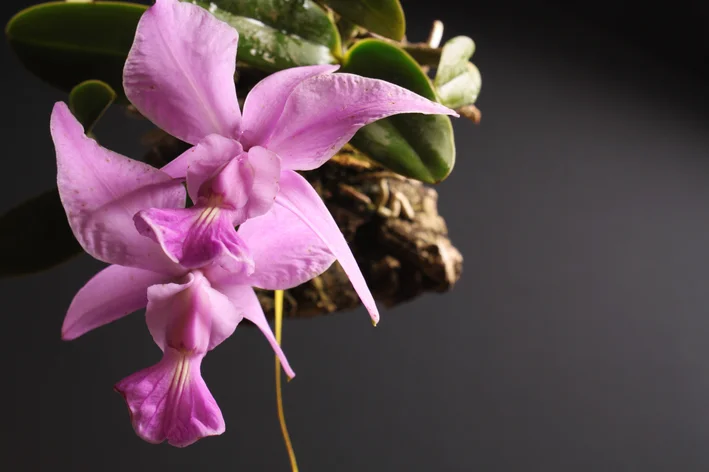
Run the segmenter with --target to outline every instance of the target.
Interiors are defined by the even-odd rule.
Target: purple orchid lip
[[[168,347],[163,358],[158,364],[133,374],[117,383],[114,388],[124,399],[128,408],[131,422],[138,436],[148,442],[155,443],[166,441],[173,446],[185,447],[204,437],[222,434],[225,430],[225,423],[220,409],[200,374],[200,367],[203,355],[190,355]]]
[[[269,211],[279,190],[280,160],[277,155],[257,146],[244,153],[239,142],[217,135],[210,135],[185,153],[185,159],[189,159],[191,163],[186,173],[187,192],[196,205],[188,209],[171,209],[151,208],[137,213],[134,220],[138,232],[158,243],[170,260],[188,268],[199,268],[214,262],[236,271],[243,270],[250,274],[254,272],[254,264],[247,247],[236,233],[235,226]]]

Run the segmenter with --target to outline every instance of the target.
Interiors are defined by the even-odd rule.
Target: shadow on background
[[[411,40],[424,40],[434,17],[446,23],[446,38],[465,33],[477,40],[476,62],[483,74],[482,125],[456,122],[458,161],[453,175],[439,186],[441,213],[446,217],[452,238],[465,257],[464,276],[451,294],[425,297],[382,314],[380,326],[373,330],[363,309],[329,318],[285,323],[285,349],[299,377],[286,386],[286,412],[302,471],[630,471],[709,471],[709,317],[709,174],[707,10],[700,2],[681,1],[655,8],[606,1],[575,5],[551,0],[524,6],[509,2],[418,2],[406,1]],[[2,470],[207,470],[282,471],[289,470],[276,419],[270,348],[255,329],[241,329],[207,358],[203,373],[227,420],[227,433],[182,450],[143,443],[132,432],[125,406],[111,386],[121,378],[160,359],[139,313],[66,344],[58,339],[62,318],[74,293],[101,266],[86,255],[51,271],[1,283],[3,302],[2,358],[5,367]],[[0,189],[2,211],[53,185],[55,171],[48,125],[52,102],[67,98],[23,71],[6,46],[2,47],[4,182]],[[133,157],[142,153],[136,137],[150,127],[114,111],[96,129],[105,146]],[[31,1],[3,2],[3,21]]]

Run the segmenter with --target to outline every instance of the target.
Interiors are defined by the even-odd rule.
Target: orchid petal
[[[132,424],[138,436],[151,443],[159,443],[165,440],[173,446],[185,447],[204,437],[222,434],[225,430],[225,424],[221,411],[201,376],[200,368],[203,355],[191,355],[169,347],[159,363],[125,378],[116,384],[115,388],[124,398],[129,409]]]
[[[199,6],[175,0],[157,0],[155,4],[143,14],[138,24],[134,42],[124,67],[123,82],[127,97],[138,110],[155,124],[170,134],[191,144],[196,144],[209,134],[216,133],[230,137],[239,132],[240,122],[240,112],[233,79],[235,68],[238,37],[237,31]]]
[[[327,270],[334,261],[335,257],[319,236],[296,215],[279,205],[274,205],[272,209],[264,215],[247,221],[240,226],[238,233],[251,251],[256,270],[248,279],[250,285],[269,290],[286,290],[306,282]]]
[[[173,178],[180,179],[184,179],[189,165],[188,159],[181,159],[182,155],[183,157],[195,147],[192,147],[176,158],[171,161],[167,164],[160,168],[161,171]]]
[[[283,171],[280,180],[281,190],[276,200],[276,204],[280,205],[290,211],[299,218],[325,243],[331,252],[335,256],[350,280],[365,307],[369,311],[372,321],[376,324],[379,319],[379,314],[370,291],[355,259],[342,233],[320,197],[306,180],[294,171]]]
[[[148,290],[148,302],[146,316],[148,327],[157,345],[165,351],[169,348],[195,353],[205,353],[218,345],[232,334],[243,317],[241,311],[233,305],[229,298],[213,288],[201,272],[193,271],[187,275],[181,283],[172,283],[151,286]]]
[[[244,219],[233,223],[240,224],[247,219],[256,217],[264,214],[272,208],[274,201],[279,190],[279,181],[281,169],[281,162],[278,155],[266,149],[257,146],[251,148],[248,152],[248,161],[251,167],[253,174],[253,181],[245,211]]]
[[[133,215],[140,210],[151,207],[170,208],[184,207],[185,201],[185,192],[182,184],[149,165],[128,158],[101,147],[93,140],[85,136],[83,129],[64,103],[58,102],[53,109],[50,127],[56,150],[58,174],[57,178],[59,193],[74,235],[85,250],[94,257],[105,262],[175,274],[181,270],[164,255],[157,245],[140,235],[133,226]]]
[[[266,147],[281,156],[283,169],[310,170],[319,167],[339,150],[362,127],[371,122],[393,115],[403,113],[444,114],[458,116],[453,110],[431,101],[403,88],[384,81],[350,74],[339,73],[314,76],[300,83],[289,96],[284,109]]]
[[[295,67],[276,72],[261,80],[249,93],[244,101],[242,127],[243,131],[241,141],[247,148],[266,143],[284,109],[287,100],[294,88],[304,80],[317,75],[331,73],[338,69],[338,65],[316,65],[312,66]]]
[[[278,190],[278,181],[280,174],[280,159],[275,153],[258,146],[251,148],[248,153],[241,152],[241,144],[213,134],[185,154],[190,163],[187,169],[187,183],[188,193],[193,200],[207,206],[212,201],[218,200],[219,204],[233,209],[233,224],[238,225],[247,219],[261,215],[271,208]]]
[[[239,142],[219,135],[210,135],[198,144],[179,156],[169,164],[175,169],[179,166],[186,170],[182,177],[186,177],[188,193],[191,199],[196,203],[199,198],[200,188],[209,180],[213,178],[224,165],[243,154],[243,148]]]
[[[247,154],[245,153],[240,156],[230,160],[219,170],[213,178],[205,182],[199,189],[199,201],[205,204],[211,199],[217,198],[220,205],[224,205],[236,210],[244,209],[249,199],[250,191],[253,185],[254,175],[253,170],[249,164]],[[188,183],[190,174],[188,170]]]
[[[232,212],[215,207],[194,207],[186,209],[162,209],[154,208],[138,212],[133,219],[138,232],[158,243],[168,257],[185,268],[200,268],[218,259],[219,263],[233,270],[244,269],[248,274],[254,271],[254,265],[249,250],[237,233],[232,222]]]
[[[212,283],[214,288],[228,297],[231,301],[243,315],[243,317],[255,324],[261,331],[268,341],[276,354],[279,358],[285,372],[292,379],[295,375],[282,349],[276,340],[266,318],[262,308],[254,291],[251,287],[244,285],[230,284],[225,281],[213,281]]]
[[[164,274],[138,269],[112,265],[98,273],[84,285],[75,296],[69,308],[62,327],[62,340],[72,340],[96,328],[116,320],[146,306],[147,302],[147,296],[146,292],[149,286],[167,282],[171,277]]]
[[[210,135],[195,146],[185,152],[163,168],[174,177],[186,177],[188,193],[192,200],[206,206],[218,196],[219,204],[234,209],[233,222],[236,226],[247,219],[261,215],[270,209],[277,193],[281,164],[278,155],[262,147],[252,147],[246,154],[239,142],[219,135]]]

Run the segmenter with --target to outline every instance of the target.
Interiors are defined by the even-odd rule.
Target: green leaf
[[[67,92],[82,82],[93,79],[103,81],[117,92],[119,101],[127,103],[122,86],[122,73],[124,64],[131,47],[139,19],[148,6],[132,3],[99,1],[86,3],[52,2],[34,6],[15,14],[6,27],[6,34],[11,47],[26,68],[43,80]],[[340,37],[335,25],[325,11],[311,0],[217,0],[217,2],[194,2],[237,29],[240,34],[238,59],[256,68],[269,72],[297,66],[334,63],[340,48]]]
[[[57,189],[52,189],[14,208],[0,217],[0,273],[2,277],[27,274],[50,268],[82,252],[82,249],[74,237],[68,223]]]
[[[117,96],[115,92],[109,85],[104,82],[96,80],[88,80],[74,87],[70,93],[69,98],[69,106],[72,113],[84,127],[86,133],[88,134],[104,113],[115,100]]]
[[[475,51],[475,45],[472,39],[464,36],[458,36],[448,41],[443,48],[434,83],[442,104],[455,108],[474,103],[477,99],[481,86],[481,76],[478,68],[468,61]]]
[[[335,24],[325,11],[311,0],[215,0],[207,3],[207,9],[214,9],[213,4],[217,8],[238,16],[255,19],[279,31],[315,44],[324,45],[334,52],[340,49],[340,37]]]
[[[405,20],[404,13],[399,0],[323,0],[327,5],[343,17],[365,28],[374,33],[399,41],[403,39],[405,32]]]
[[[190,2],[201,6],[211,12],[214,16],[235,28],[239,33],[238,60],[264,71],[271,72],[298,66],[335,63],[340,46],[339,34],[333,22],[319,6],[310,0],[217,0],[212,2],[196,1]]]
[[[403,175],[430,183],[438,182],[447,177],[455,163],[455,149],[452,126],[449,117],[439,115],[404,114],[380,120],[364,127],[351,139],[351,144],[381,164]],[[344,62],[343,71],[385,80],[397,84],[434,101],[437,99],[433,86],[418,64],[408,54],[398,47],[380,40],[369,39],[361,41],[348,51]]]
[[[435,85],[439,86],[453,79],[466,71],[466,64],[475,52],[475,44],[471,38],[464,36],[458,36],[446,42],[441,52],[441,56],[439,62],[436,77],[434,81]]]
[[[79,83],[93,79],[102,80],[115,90],[122,94],[122,74],[123,66],[132,43],[139,18],[147,7],[143,5],[119,2],[72,3],[65,2],[50,2],[28,8],[15,15],[6,25],[6,34],[10,45],[24,66],[41,79],[67,92]]]

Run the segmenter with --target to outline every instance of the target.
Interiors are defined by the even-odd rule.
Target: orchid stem
[[[281,374],[280,358],[276,354],[275,361],[275,371],[276,391],[277,407],[279,422],[291,465],[292,472],[298,472],[298,468],[296,459],[288,431],[285,419],[282,397]],[[276,342],[281,345],[282,331],[283,305],[284,294],[283,290],[276,290],[274,293],[275,330]]]

